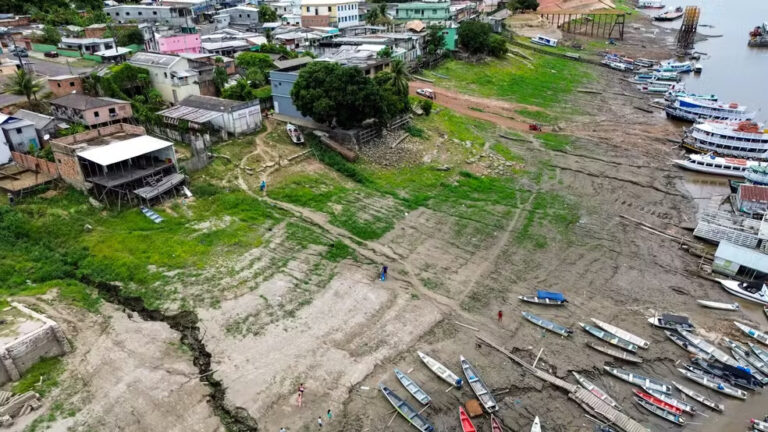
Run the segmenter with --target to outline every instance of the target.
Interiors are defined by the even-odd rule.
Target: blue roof
[[[721,241],[715,253],[715,258],[720,258],[758,271],[764,273],[768,273],[768,255],[757,250],[733,244],[726,241]]]

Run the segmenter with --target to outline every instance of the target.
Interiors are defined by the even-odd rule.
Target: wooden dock
[[[479,340],[496,349],[527,370],[541,379],[550,383],[567,391],[569,397],[575,401],[587,411],[591,414],[596,415],[604,419],[612,425],[620,429],[625,432],[650,432],[650,429],[642,425],[623,413],[613,408],[587,390],[579,386],[567,382],[548,373],[527,364],[521,359],[490,340],[489,338],[478,333],[476,336]]]

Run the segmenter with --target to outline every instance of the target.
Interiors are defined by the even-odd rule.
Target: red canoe
[[[656,406],[674,414],[679,415],[683,413],[682,409],[666,402],[654,396],[641,391],[635,389],[634,392],[637,396],[647,401]]]
[[[459,412],[460,420],[463,432],[477,432],[475,427],[466,413],[463,407],[459,406]]]
[[[503,430],[500,423],[496,417],[492,415],[491,416],[491,422],[492,432],[503,432]]]

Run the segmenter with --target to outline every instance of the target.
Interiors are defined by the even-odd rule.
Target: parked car
[[[419,95],[425,97],[429,99],[435,99],[435,95],[432,89],[424,88],[426,89],[417,89],[416,92]]]
[[[59,57],[59,53],[56,51],[49,51],[44,53],[44,56],[47,57],[51,58],[55,58]]]

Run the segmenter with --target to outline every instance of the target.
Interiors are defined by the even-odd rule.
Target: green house
[[[444,49],[450,51],[455,51],[457,48],[457,33],[458,27],[450,27],[448,28],[442,28],[441,31],[444,37]]]
[[[419,20],[427,24],[431,24],[446,23],[452,20],[452,16],[450,8],[450,2],[437,2],[433,3],[423,2],[399,3],[396,10],[395,19],[401,21]]]

